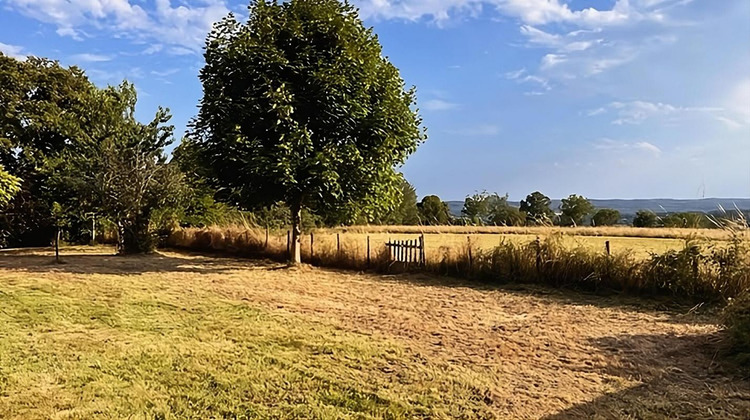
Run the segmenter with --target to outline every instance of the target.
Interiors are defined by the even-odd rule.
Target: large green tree
[[[2,175],[3,200],[7,203],[0,218],[0,228],[4,244],[16,246],[49,244],[55,231],[51,207],[53,202],[68,200],[67,191],[54,188],[49,181],[58,169],[66,163],[60,156],[63,151],[80,140],[96,121],[92,116],[98,105],[91,97],[96,88],[86,77],[83,71],[76,67],[64,68],[55,61],[30,56],[25,62],[0,54],[0,162],[6,175]]]
[[[429,195],[424,197],[418,205],[419,214],[421,223],[427,225],[446,225],[450,224],[452,219],[449,206],[436,195]]]
[[[620,220],[621,216],[620,212],[614,209],[602,208],[595,212],[593,216],[591,222],[592,226],[608,226],[617,224]]]
[[[550,207],[551,202],[550,198],[538,191],[535,191],[527,196],[526,198],[520,202],[520,210],[526,214],[527,222],[534,224],[542,224],[551,222],[554,214]]]
[[[571,194],[570,196],[561,200],[560,210],[562,214],[561,219],[561,224],[566,226],[571,225],[575,226],[582,225],[586,216],[590,215],[593,211],[594,207],[589,200],[582,196],[574,194]]]
[[[268,2],[260,0],[251,3],[248,22],[244,25],[230,15],[217,24],[207,38],[204,56],[206,63],[200,74],[204,92],[197,118],[193,121],[190,139],[206,167],[204,174],[219,191],[219,197],[243,208],[256,208],[282,201],[290,207],[292,227],[292,261],[300,262],[300,220],[303,207],[316,214],[334,212],[353,220],[359,213],[372,213],[379,207],[393,207],[398,197],[399,177],[396,170],[425,138],[420,118],[412,107],[415,103],[415,89],[406,89],[397,69],[383,54],[377,38],[371,29],[366,28],[351,5],[334,0],[293,0],[286,2]]]

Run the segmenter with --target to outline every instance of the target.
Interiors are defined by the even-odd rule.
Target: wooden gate
[[[422,234],[419,238],[412,240],[390,240],[385,244],[389,251],[390,261],[403,263],[407,265],[414,264],[421,266],[425,266],[424,237]]]

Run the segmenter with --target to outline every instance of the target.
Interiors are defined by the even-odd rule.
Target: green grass
[[[428,360],[387,340],[348,332],[299,316],[261,310],[242,300],[227,299],[200,288],[183,290],[165,286],[157,273],[133,274],[40,275],[32,273],[8,272],[0,274],[0,418],[78,419],[99,418],[155,418],[172,419],[195,418],[490,418],[487,379],[452,366]]]

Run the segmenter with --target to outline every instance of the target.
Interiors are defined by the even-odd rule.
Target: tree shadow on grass
[[[441,286],[445,287],[468,288],[479,291],[498,292],[535,297],[566,305],[586,305],[601,308],[608,308],[629,309],[639,311],[657,312],[668,317],[668,321],[677,323],[704,324],[716,324],[716,312],[721,308],[714,304],[699,304],[670,296],[661,296],[628,294],[621,292],[610,291],[593,292],[572,288],[558,287],[529,283],[492,283],[480,280],[464,279],[427,273],[404,273],[402,274],[382,274],[378,277],[384,280],[402,282],[425,287]]]
[[[30,272],[54,272],[100,274],[130,274],[179,272],[203,274],[219,273],[241,269],[281,270],[288,267],[285,263],[257,256],[229,254],[225,252],[201,252],[171,249],[148,255],[116,255],[113,247],[97,247],[73,246],[60,249],[64,264],[55,264],[53,248],[29,248],[0,250],[0,270],[6,269]],[[697,314],[690,310],[693,305],[665,296],[655,297],[637,296],[611,292],[595,293],[533,284],[515,283],[496,284],[483,281],[442,276],[428,273],[417,273],[385,274],[372,272],[372,279],[379,281],[392,281],[427,287],[435,286],[469,288],[481,291],[496,291],[518,295],[531,296],[567,305],[589,305],[604,308],[624,308],[642,311],[656,311],[667,316],[670,321],[695,324],[715,323],[714,309],[708,304]],[[316,269],[351,275],[352,270],[322,267]]]
[[[722,358],[724,339],[719,332],[700,336],[654,335],[640,335],[597,338],[590,343],[607,356],[608,363],[604,370],[610,376],[638,382],[635,386],[599,397],[544,418],[548,420],[577,419],[660,419],[664,418],[705,419],[750,419],[750,380],[742,375],[736,367],[724,362]]]
[[[113,250],[101,247],[92,248],[75,247],[61,249],[61,265],[55,262],[54,251],[47,248],[0,250],[0,270],[13,270],[27,272],[50,273],[109,274],[133,274],[179,272],[203,274],[219,273],[252,267],[272,267],[279,264],[268,260],[253,260],[251,264],[246,260],[203,255],[195,253],[181,252],[156,253],[144,255],[116,255]]]

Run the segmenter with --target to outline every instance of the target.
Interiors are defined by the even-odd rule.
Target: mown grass
[[[171,287],[161,273],[81,274],[39,275],[32,272],[1,272],[0,277],[0,418],[46,419],[133,418],[183,419],[188,418],[359,418],[366,419],[449,418],[490,418],[486,378],[430,361],[389,341],[340,330],[301,316],[266,311],[241,300],[226,299],[203,290],[199,284]]]

